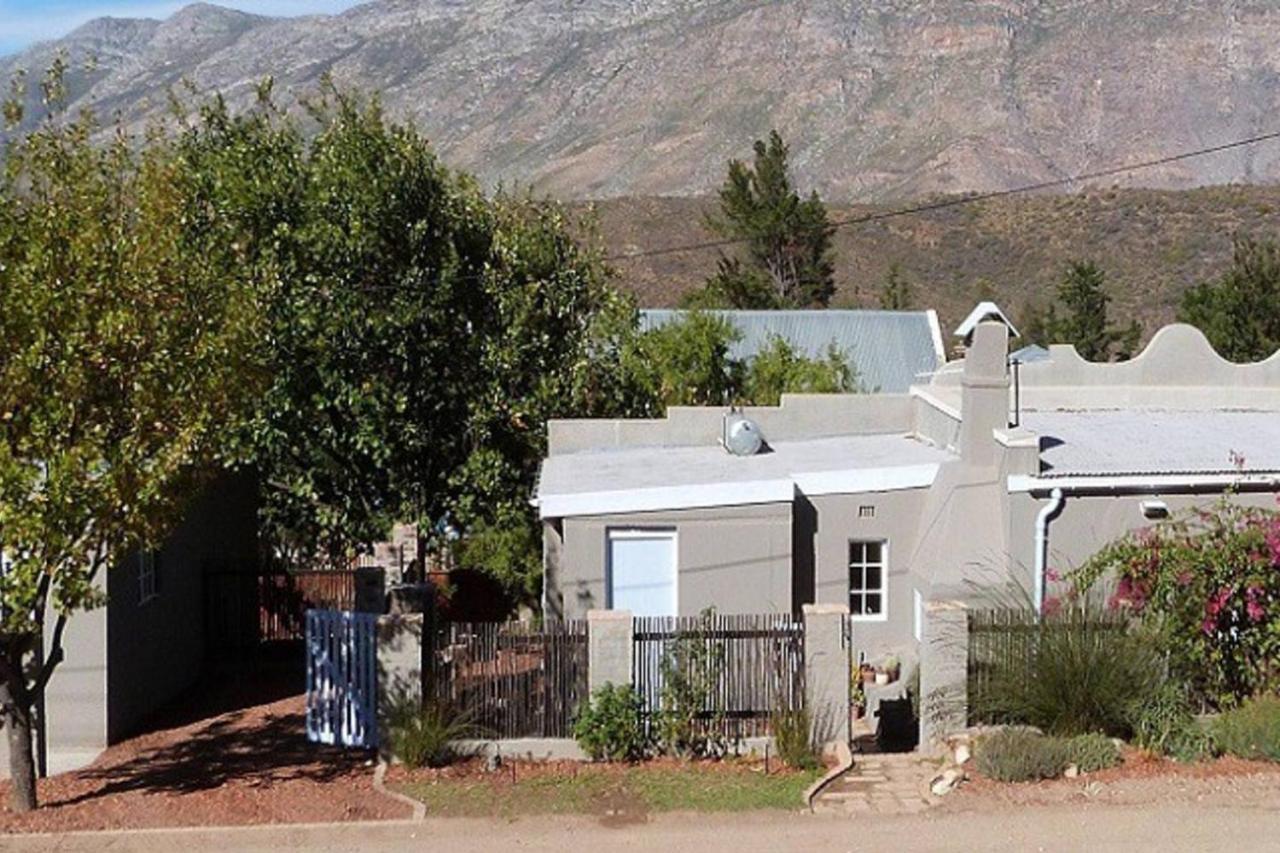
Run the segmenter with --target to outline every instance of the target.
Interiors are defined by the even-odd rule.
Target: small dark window
[[[159,553],[154,550],[146,550],[138,553],[139,603],[145,604],[159,596]]]
[[[864,618],[883,618],[886,612],[885,603],[887,582],[886,543],[879,540],[866,541],[853,539],[849,544],[850,614]]]

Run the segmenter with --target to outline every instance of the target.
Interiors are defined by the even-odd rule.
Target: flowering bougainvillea
[[[1218,707],[1232,707],[1251,695],[1280,689],[1280,512],[1241,506],[1227,498],[1210,510],[1195,510],[1191,514],[1130,534],[1104,548],[1071,576],[1080,591],[1104,583],[1112,584],[1108,607],[1127,610],[1157,627],[1168,646],[1171,676],[1183,679],[1196,695]]]

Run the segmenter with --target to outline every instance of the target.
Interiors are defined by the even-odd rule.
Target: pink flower
[[[1216,627],[1216,622],[1212,619],[1206,618],[1201,625],[1203,633],[1207,636],[1211,636],[1213,634]]]
[[[1058,582],[1062,580],[1061,574],[1056,570],[1052,568],[1047,568],[1045,574],[1047,581],[1052,582]]]
[[[1043,615],[1048,616],[1053,616],[1060,612],[1062,608],[1062,602],[1060,598],[1056,597],[1050,597],[1044,600],[1042,608]]]
[[[1191,572],[1185,570],[1179,573],[1176,580],[1179,585],[1184,587],[1190,585],[1193,580],[1193,576]]]
[[[1262,604],[1253,600],[1249,600],[1246,605],[1246,609],[1249,620],[1254,623],[1261,622],[1265,617],[1265,609]]]

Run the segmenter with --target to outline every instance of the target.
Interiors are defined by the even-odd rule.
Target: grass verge
[[[758,767],[690,764],[676,765],[601,766],[588,764],[572,772],[527,772],[522,779],[518,768],[515,783],[504,770],[485,777],[443,778],[405,781],[393,788],[424,803],[429,817],[511,817],[554,814],[591,814],[624,818],[665,811],[724,812],[767,810],[799,810],[804,790],[821,775],[821,771],[763,773]]]

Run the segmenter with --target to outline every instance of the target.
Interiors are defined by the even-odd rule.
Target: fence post
[[[838,741],[850,742],[850,698],[851,654],[845,631],[850,610],[844,604],[805,604],[802,609],[804,626],[805,701],[810,715],[813,742],[819,746]]]
[[[633,669],[633,618],[630,611],[618,610],[590,610],[587,615],[588,627],[588,692],[593,693],[604,684],[631,685]]]
[[[376,622],[377,714],[381,744],[389,743],[384,730],[388,712],[398,703],[412,703],[420,706],[423,700],[424,674],[424,616],[420,614],[380,616]]]
[[[968,727],[968,653],[969,649],[968,612],[966,605],[959,601],[931,601],[926,604],[920,655],[920,746],[923,751],[938,752],[945,748],[945,737]]]

